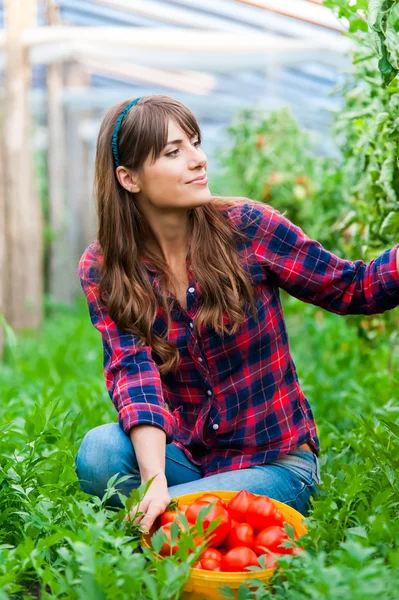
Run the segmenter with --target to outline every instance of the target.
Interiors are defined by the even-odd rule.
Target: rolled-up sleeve
[[[382,313],[399,305],[399,276],[396,266],[396,254],[399,248],[399,244],[383,253],[377,258],[365,264],[362,260],[352,261],[342,259],[327,250],[318,242],[310,238],[297,226],[292,223],[278,211],[269,206],[257,203],[252,209],[254,231],[253,244],[254,252],[269,276],[276,281],[277,285],[295,297],[305,302],[314,304],[336,314],[373,314]]]
[[[79,277],[87,302],[91,321],[95,328],[101,333],[104,355],[104,375],[107,389],[111,399],[117,411],[120,426],[127,435],[135,425],[149,424],[160,428],[166,433],[166,443],[170,443],[173,439],[176,425],[174,415],[167,409],[164,399],[159,369],[151,355],[151,346],[139,346],[137,336],[121,330],[108,314],[106,308],[99,298],[99,288],[98,283],[93,276],[94,271],[91,256],[86,252],[79,262]]]

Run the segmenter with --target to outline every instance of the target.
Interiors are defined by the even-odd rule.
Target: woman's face
[[[170,120],[168,126],[168,133],[167,144],[155,162],[151,165],[151,154],[146,160],[143,170],[138,177],[133,179],[139,187],[131,190],[137,194],[138,200],[144,202],[150,202],[155,208],[164,209],[183,208],[188,209],[205,204],[212,198],[206,176],[203,182],[191,183],[193,179],[206,174],[207,166],[207,158],[199,144],[197,134],[190,139],[174,120]]]

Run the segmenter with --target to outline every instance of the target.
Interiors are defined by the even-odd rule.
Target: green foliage
[[[383,78],[384,87],[389,85],[398,74],[398,70],[399,46],[397,36],[399,29],[399,5],[397,0],[371,0],[369,6],[368,21],[373,33],[376,48],[379,58],[378,67]]]
[[[399,229],[399,166],[397,161],[399,134],[399,86],[395,77],[397,73],[399,41],[399,4],[392,0],[372,0],[367,14],[367,2],[349,2],[345,0],[328,0],[325,5],[335,9],[339,16],[349,19],[355,49],[353,55],[353,71],[349,74],[343,87],[344,106],[336,116],[335,135],[342,157],[342,180],[343,202],[347,207],[347,212],[338,229],[350,233],[349,253],[353,256],[361,254],[366,258],[374,258],[380,251],[396,243]],[[367,27],[366,14],[371,28]],[[358,26],[362,21],[366,26]]]
[[[139,529],[121,527],[126,509],[111,510],[105,506],[106,497],[116,493],[123,478],[116,476],[110,479],[104,498],[93,498],[80,490],[74,469],[74,458],[84,435],[92,427],[116,420],[116,414],[106,392],[102,372],[102,350],[99,336],[88,319],[86,307],[81,303],[72,311],[63,310],[48,320],[39,336],[17,337],[13,358],[0,365],[0,383],[3,401],[0,408],[0,595],[3,600],[28,598],[40,588],[42,598],[101,599],[178,599],[196,557],[191,533],[180,533],[180,563],[175,556],[159,560],[148,551],[138,552]],[[322,484],[311,515],[304,553],[293,560],[282,558],[283,580],[276,575],[270,588],[256,583],[254,595],[244,586],[240,592],[242,598],[270,598],[273,587],[279,599],[327,598],[333,600],[368,598],[376,589],[388,600],[397,598],[396,583],[399,579],[399,521],[397,517],[399,497],[399,426],[397,402],[399,355],[392,355],[389,334],[382,329],[374,348],[358,336],[355,329],[346,326],[344,318],[287,297],[283,300],[293,355],[303,389],[314,410],[322,447],[320,460]],[[129,511],[137,507],[145,489],[132,491],[130,500],[121,495]],[[158,549],[165,538],[154,539]],[[201,514],[196,527],[201,528]]]
[[[341,175],[336,159],[317,156],[314,151],[308,134],[302,130],[288,108],[265,115],[261,109],[251,108],[240,111],[235,120],[227,130],[230,140],[229,148],[218,152],[221,167],[220,172],[213,174],[213,193],[248,197],[259,200],[271,205],[287,215],[294,222],[305,229],[307,233],[323,242],[328,242],[333,249],[339,244],[339,233],[331,230],[337,219],[337,208],[340,204]]]
[[[101,343],[87,316],[86,306],[81,302],[76,309],[68,312],[64,309],[47,322],[40,336],[16,337],[14,352],[0,367],[0,386],[2,390],[0,413],[0,595],[2,599],[31,598],[27,591],[41,589],[42,598],[66,597],[81,600],[105,598],[177,599],[189,574],[190,565],[198,555],[197,550],[186,560],[179,563],[171,557],[159,562],[149,551],[139,553],[140,527],[131,524],[121,525],[126,512],[136,508],[151,482],[132,492],[129,499],[120,493],[118,486],[125,478],[117,475],[111,478],[103,498],[92,498],[80,490],[75,471],[75,455],[86,431],[102,423],[115,421],[115,412],[105,389],[102,372]],[[117,493],[126,508],[112,510],[106,506],[106,499]],[[192,546],[191,535],[184,547]]]

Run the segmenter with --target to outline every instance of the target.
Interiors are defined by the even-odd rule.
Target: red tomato
[[[282,542],[290,539],[284,530],[278,526],[271,526],[261,531],[256,537],[254,543],[254,551],[258,556],[265,553],[265,548],[276,554],[292,554],[292,548],[285,547],[280,545]]]
[[[155,524],[159,527],[168,524],[166,523],[171,523],[175,521],[178,515],[179,514],[175,511],[166,511],[160,515],[157,519]]]
[[[197,561],[197,562],[194,566],[193,568],[200,569],[202,569],[202,565],[201,561]]]
[[[221,570],[229,572],[239,571],[243,571],[249,566],[260,566],[256,555],[253,550],[247,547],[242,546],[230,550],[222,557],[221,566]]]
[[[210,493],[206,493],[197,498],[197,500],[206,502],[210,503],[214,502],[218,502],[222,504],[225,508],[226,506],[226,505],[224,501],[218,496],[214,494]]]
[[[210,534],[210,542],[215,549],[221,544],[229,532],[231,525],[231,520],[227,509],[220,503],[216,502],[209,512],[204,518],[203,522],[203,526],[205,534],[211,522],[220,517],[220,522],[216,529]],[[190,523],[194,523],[198,516],[199,511],[205,506],[209,506],[209,502],[197,500],[191,505],[189,507],[186,512],[186,518]]]
[[[195,502],[190,505],[189,506],[186,511],[185,515],[189,523],[195,523],[197,519],[198,515],[198,514],[203,507],[208,506],[210,505],[208,504],[210,503],[197,500]]]
[[[220,519],[219,523],[215,529],[210,534],[209,540],[212,546],[215,548],[222,544],[229,532],[231,527],[231,519],[227,509],[220,504],[216,503],[205,517],[203,521],[204,534],[207,535],[207,530],[211,522]]]
[[[258,496],[249,504],[247,512],[247,521],[253,528],[255,533],[257,533],[268,527],[277,525],[282,527],[284,518],[282,513],[274,504],[271,499],[266,496]]]
[[[240,522],[246,522],[246,514],[250,503],[256,496],[246,490],[242,490],[233,497],[230,501],[228,505],[228,510],[230,515],[235,521]]]
[[[203,570],[214,571],[221,571],[221,562],[217,560],[210,558],[206,559],[201,559],[202,568]]]
[[[162,531],[164,532],[166,536],[168,541],[163,543],[163,544],[160,551],[160,555],[163,556],[168,556],[176,553],[179,547],[177,543],[171,547],[172,539],[170,528],[172,523],[167,523],[161,527]]]
[[[253,529],[249,524],[245,523],[237,523],[232,526],[224,542],[224,546],[229,550],[241,546],[245,546],[253,549],[254,537],[254,533]]]
[[[205,559],[210,559],[217,560],[220,562],[222,558],[222,554],[218,549],[212,548],[206,548],[203,552],[201,556],[201,562]]]
[[[190,504],[183,503],[179,503],[178,505],[178,509],[181,513],[185,514],[186,511],[189,505]]]

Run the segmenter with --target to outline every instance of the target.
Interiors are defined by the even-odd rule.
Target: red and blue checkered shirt
[[[203,325],[199,332],[194,321],[200,295],[199,285],[193,278],[188,259],[187,270],[189,278],[186,311],[175,298],[168,341],[176,343],[182,357],[178,373],[161,376],[150,346],[138,346],[138,337],[119,329],[100,300],[98,288],[101,254],[97,241],[90,245],[80,259],[79,276],[88,304],[91,322],[101,332],[104,354],[104,372],[107,389],[118,413],[119,424],[126,434],[137,424],[149,424],[165,430],[167,443],[173,442],[199,467],[203,476],[266,463],[276,459],[307,442],[318,456],[320,450],[316,427],[310,406],[300,386],[291,353],[279,293],[279,287],[299,299],[338,314],[376,314],[393,308],[399,305],[399,276],[396,269],[396,254],[399,244],[368,263],[344,260],[329,252],[276,210],[265,204],[247,199],[224,211],[226,216],[248,235],[248,241],[241,242],[237,250],[255,286],[258,323],[249,310],[237,333],[220,337],[210,325]],[[157,271],[146,258],[144,264],[154,289],[158,289]],[[166,321],[159,310],[153,327],[160,336],[166,331]]]

